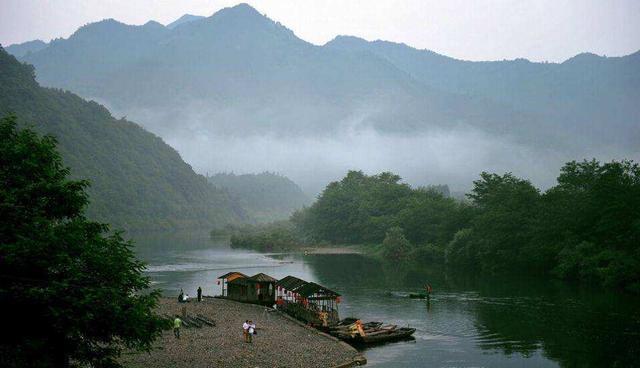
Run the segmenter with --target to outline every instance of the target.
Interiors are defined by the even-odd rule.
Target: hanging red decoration
[[[341,297],[339,296],[336,298],[336,302],[339,303],[341,302]]]
[[[217,285],[220,285],[220,280],[218,280],[217,283]]]

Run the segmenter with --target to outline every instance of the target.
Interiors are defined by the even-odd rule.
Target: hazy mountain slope
[[[198,16],[189,14],[185,14],[176,20],[166,25],[167,28],[172,29],[183,24],[184,24],[197,20],[204,18],[204,16]]]
[[[21,124],[34,126],[37,130],[56,136],[66,165],[70,166],[74,177],[85,178],[91,180],[89,216],[129,229],[209,227],[238,221],[244,217],[243,211],[232,202],[225,191],[218,190],[208,183],[204,177],[194,173],[189,165],[183,162],[178,153],[159,138],[127,120],[115,120],[105,108],[94,102],[88,102],[69,92],[40,87],[34,79],[32,66],[20,64],[13,56],[0,49],[0,114],[15,113]]]
[[[28,53],[40,51],[48,46],[48,44],[40,40],[34,40],[18,44],[14,44],[6,47],[6,51],[11,54],[19,58],[23,57]]]
[[[636,102],[640,99],[640,52],[628,56],[607,58],[591,54],[581,54],[562,63],[533,63],[523,59],[508,61],[472,62],[453,59],[427,50],[418,50],[403,44],[381,41],[370,42],[354,37],[338,37],[325,45],[329,48],[366,51],[386,60],[425,84],[444,91],[485,98],[512,106],[519,111],[534,113],[556,122],[556,129],[572,133],[582,132],[585,137],[593,141],[631,145],[640,140],[640,108]]]
[[[240,203],[247,209],[251,216],[259,221],[264,222],[287,219],[295,211],[311,203],[311,198],[304,194],[298,185],[286,177],[272,173],[234,175],[233,173],[219,173],[208,177],[209,182],[217,187],[225,189],[231,194],[236,202]]]
[[[263,16],[247,5],[240,5],[219,12],[208,18],[183,24],[172,31],[155,24],[135,27],[108,20],[83,27],[68,39],[57,42],[36,55],[27,55],[24,60],[36,66],[38,80],[46,85],[69,89],[82,95],[104,101],[117,112],[138,117],[144,125],[164,136],[166,131],[175,129],[174,117],[181,112],[194,110],[200,121],[207,120],[207,126],[186,126],[195,130],[205,129],[217,133],[237,133],[248,134],[267,131],[280,131],[289,134],[330,133],[349,125],[372,126],[381,131],[404,132],[471,122],[479,126],[503,128],[514,121],[504,116],[505,107],[435,90],[418,82],[388,62],[373,55],[314,46],[296,37],[291,31]],[[158,126],[158,121],[164,122],[170,126]]]

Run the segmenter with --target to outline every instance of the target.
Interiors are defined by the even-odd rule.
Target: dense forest
[[[532,274],[549,274],[562,278],[640,292],[640,166],[630,161],[602,163],[593,160],[566,163],[558,176],[556,185],[542,192],[528,181],[507,173],[503,175],[482,173],[464,202],[449,198],[432,189],[411,187],[401,182],[401,178],[389,172],[370,176],[352,170],[342,180],[329,184],[313,205],[295,213],[287,225],[280,223],[244,233],[237,231],[232,237],[232,245],[262,249],[292,248],[297,245],[322,243],[366,245],[370,252],[392,262],[426,264],[440,264],[493,274],[505,274],[527,271]]]
[[[227,190],[235,202],[242,206],[253,220],[260,222],[267,222],[287,219],[295,211],[311,203],[310,199],[297,184],[284,176],[268,172],[257,174],[246,174],[238,175],[231,173],[220,173],[207,177],[208,181],[218,188]]]
[[[178,153],[160,138],[146,131],[139,126],[126,120],[113,118],[107,109],[97,103],[86,101],[70,92],[40,87],[35,80],[33,67],[19,62],[0,47],[0,116],[15,113],[21,126],[31,126],[39,132],[53,135],[57,140],[59,149],[74,178],[87,178],[91,185],[88,189],[91,199],[87,214],[93,219],[111,223],[117,227],[129,229],[210,227],[245,220],[247,216],[242,207],[233,202],[226,191],[217,189],[208,183],[205,177],[197,174],[183,161]]]

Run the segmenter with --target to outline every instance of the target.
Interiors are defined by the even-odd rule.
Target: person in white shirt
[[[249,320],[246,320],[243,324],[243,333],[244,341],[246,342],[250,342],[249,333],[250,324],[249,326]]]

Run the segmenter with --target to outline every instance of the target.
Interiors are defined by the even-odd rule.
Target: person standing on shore
[[[175,338],[179,339],[180,337],[180,330],[182,323],[182,321],[177,314],[175,317],[173,327],[174,334]]]
[[[249,339],[249,329],[250,325],[249,324],[249,320],[246,320],[244,324],[243,322],[243,334],[244,340],[246,343],[250,342]]]
[[[183,300],[184,298],[184,294],[183,289],[181,289],[179,294],[178,297],[178,302],[181,303],[185,300]]]
[[[202,301],[202,288],[200,287],[198,287],[197,292],[197,301],[200,302]]]
[[[256,325],[251,321],[249,321],[249,327],[248,331],[249,343],[252,343],[252,338],[255,333]]]

